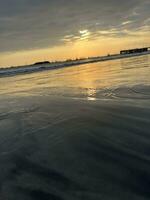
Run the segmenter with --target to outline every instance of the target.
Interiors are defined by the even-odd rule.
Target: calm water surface
[[[0,199],[7,200],[84,200],[82,199],[91,200],[103,199],[110,200],[125,200],[129,199],[142,200],[146,200],[150,199],[150,56],[145,56],[93,64],[90,64],[24,75],[0,78]]]

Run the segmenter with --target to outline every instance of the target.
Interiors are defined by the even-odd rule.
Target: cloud
[[[122,25],[126,25],[132,23],[132,21],[126,21],[122,23]]]
[[[147,27],[148,31],[150,26],[149,15],[150,4],[149,0],[111,0],[76,0],[72,1],[68,0],[6,0],[0,2],[0,52],[25,50],[30,49],[35,49],[51,47],[64,44],[63,43],[85,38],[88,39],[94,39],[94,37],[105,36],[112,36],[119,37],[134,31],[139,30],[143,27]]]

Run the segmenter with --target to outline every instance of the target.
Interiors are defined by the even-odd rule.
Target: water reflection
[[[93,101],[96,100],[96,89],[92,88],[88,88],[87,93],[87,98],[89,101]]]
[[[142,57],[131,58],[119,60],[103,62],[101,63],[88,64],[79,66],[65,68],[37,73],[22,75],[18,76],[1,78],[0,81],[0,96],[4,95],[17,96],[43,95],[55,95],[59,96],[62,95],[68,97],[83,97],[89,100],[95,100],[97,91],[107,88],[116,88],[124,86],[128,87],[139,84],[139,73],[140,75],[140,84],[150,84],[149,73],[150,75],[150,65],[149,60],[150,56],[140,56]]]

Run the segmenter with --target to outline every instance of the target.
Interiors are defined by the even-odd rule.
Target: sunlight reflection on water
[[[61,95],[66,96],[83,97],[89,100],[94,100],[100,90],[113,88],[126,87],[131,87],[137,85],[150,85],[149,73],[150,75],[150,61],[149,63],[150,56],[146,55],[146,56],[139,57],[121,60],[109,61],[101,63],[88,64],[84,65],[61,69],[48,71],[37,73],[23,75],[10,77],[0,78],[0,95],[6,95],[18,96],[43,95],[47,94],[61,96]]]

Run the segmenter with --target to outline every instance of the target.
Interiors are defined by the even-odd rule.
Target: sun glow
[[[146,46],[146,44],[150,43],[148,27],[144,25],[140,30],[135,32],[124,29],[122,31],[123,37],[117,37],[118,31],[117,29],[104,30],[100,30],[96,32],[91,32],[86,29],[80,30],[73,34],[67,34],[60,40],[60,44],[54,47],[48,47],[44,49],[39,49],[27,50],[16,52],[8,52],[0,54],[0,67],[14,66],[21,65],[26,65],[41,61],[52,61],[70,59],[74,59],[83,57],[87,57],[105,55],[117,53],[122,49],[127,48],[135,48],[141,46]],[[135,37],[135,33],[137,36],[139,37]]]
[[[79,31],[80,35],[80,40],[84,40],[88,39],[91,34],[88,30],[81,30]]]

